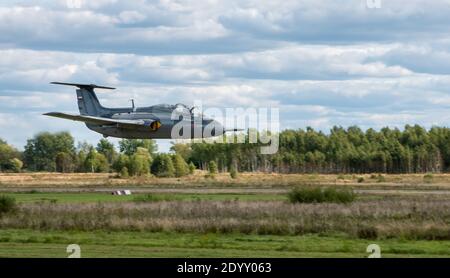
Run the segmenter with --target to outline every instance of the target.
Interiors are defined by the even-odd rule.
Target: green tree
[[[188,166],[186,162],[180,154],[177,154],[173,156],[173,161],[175,173],[176,178],[177,177],[181,177],[187,175],[189,172]]]
[[[87,164],[86,166],[85,162],[88,154],[94,149],[93,145],[90,144],[86,142],[79,142],[76,150],[77,152],[75,157],[76,171],[81,173],[86,172],[91,172],[92,170],[91,168],[89,169],[86,168]]]
[[[150,139],[122,139],[119,143],[120,152],[121,152],[129,156],[133,155],[137,150],[139,147],[147,149],[150,155],[153,156],[157,150],[157,146],[155,141]]]
[[[151,171],[155,176],[162,177],[172,177],[175,175],[175,171],[173,163],[171,158],[170,155],[166,154],[160,154],[155,157],[151,167]]]
[[[243,171],[259,171],[289,173],[371,173],[375,172],[394,173],[418,173],[450,171],[450,128],[433,127],[429,131],[417,125],[411,126],[406,125],[403,131],[396,128],[393,129],[386,127],[378,131],[371,129],[364,131],[356,126],[345,128],[337,126],[333,127],[328,134],[313,129],[309,127],[304,130],[285,130],[279,133],[279,149],[277,153],[272,155],[262,155],[259,151],[262,144],[252,144],[248,142],[249,135],[245,134],[245,140],[240,144],[216,144],[198,143],[190,145],[191,152],[189,160],[199,166],[200,169],[208,169],[208,162],[214,160],[218,165],[218,169],[222,171],[232,165]],[[234,142],[238,137],[234,135],[226,137],[226,142]],[[178,150],[184,148],[177,146]]]
[[[96,149],[98,152],[99,153],[104,155],[107,159],[110,165],[112,165],[114,162],[117,156],[117,154],[113,143],[104,138],[102,138],[97,145]]]
[[[190,162],[188,168],[189,166],[189,174],[192,174],[190,175],[194,174],[196,167],[194,163],[192,162]]]
[[[108,172],[109,170],[109,164],[106,157],[102,154],[98,153],[95,149],[91,149],[91,151],[87,154],[86,159],[84,163],[85,165],[85,169],[86,169],[91,172],[97,172],[95,173],[104,172]]]
[[[236,167],[233,165],[230,167],[230,175],[232,179],[236,179],[238,175]]]
[[[215,161],[210,161],[208,165],[209,171],[210,174],[213,175],[217,174],[218,172],[218,170],[217,165]]]
[[[127,172],[129,166],[130,160],[129,156],[124,154],[120,154],[116,160],[113,165],[113,169],[118,173],[120,173],[123,168],[127,168]]]
[[[147,149],[140,147],[138,147],[136,151],[130,158],[129,165],[128,170],[129,168],[129,174],[133,176],[138,175],[136,176],[146,175],[150,173],[150,167],[152,160],[150,155]]]
[[[56,171],[59,172],[64,173],[73,172],[75,166],[73,162],[74,162],[73,157],[69,154],[64,152],[60,152],[56,155],[55,159]]]
[[[23,166],[23,162],[20,159],[16,158],[12,158],[10,161],[10,170],[16,173],[20,172]]]
[[[12,161],[15,159],[20,160],[21,155],[19,151],[18,151],[13,147],[7,144],[7,142],[0,139],[0,172],[3,171],[16,171],[15,165]]]
[[[170,149],[171,151],[177,155],[180,155],[185,161],[189,161],[189,158],[190,160],[192,150],[190,144],[179,144],[171,143],[173,144]]]
[[[71,155],[75,155],[74,138],[67,132],[52,133],[46,132],[37,134],[33,139],[28,139],[24,153],[25,164],[29,170],[40,171],[56,171],[56,165],[55,158],[58,153],[63,152]]]

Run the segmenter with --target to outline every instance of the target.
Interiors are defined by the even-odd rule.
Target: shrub
[[[232,179],[236,179],[238,175],[236,168],[233,166],[231,166],[230,171],[230,175]]]
[[[129,156],[125,155],[126,154],[121,154],[116,160],[113,164],[113,167],[116,172],[120,173],[125,166],[127,169],[127,171],[129,166],[130,160]]]
[[[133,176],[139,176],[148,175],[150,172],[150,166],[152,159],[147,149],[140,147],[138,147],[136,152],[132,155],[130,156],[129,160],[129,164],[128,171],[129,169],[129,174]]]
[[[423,176],[423,179],[424,183],[432,183],[433,181],[433,175],[430,173],[426,174]]]
[[[381,183],[382,182],[386,182],[386,180],[384,176],[380,174],[379,174],[377,178],[377,182]]]
[[[209,173],[212,175],[214,175],[218,173],[218,170],[217,165],[215,161],[210,161],[208,165],[209,169]]]
[[[357,182],[360,183],[364,182],[364,178],[362,177],[358,177]]]
[[[190,174],[194,174],[194,172],[196,168],[195,164],[192,162],[190,162],[189,165],[189,172]]]
[[[358,238],[363,239],[376,239],[378,236],[378,232],[376,228],[374,227],[359,227],[357,233]]]
[[[171,159],[170,155],[166,154],[159,154],[155,159],[151,167],[151,172],[158,177],[174,177],[175,175],[175,170],[172,159]]]
[[[176,153],[173,157],[173,163],[176,177],[181,177],[187,175],[189,171],[187,163],[185,161],[181,155],[177,154]]]
[[[20,172],[23,166],[23,162],[17,158],[14,158],[9,161],[10,163],[11,171],[18,173]]]
[[[123,167],[120,172],[120,177],[123,178],[128,178],[129,176],[128,168],[127,167]]]
[[[15,210],[16,208],[16,202],[14,198],[13,197],[5,196],[0,196],[0,215],[2,214],[11,212]]]
[[[333,188],[322,188],[318,187],[312,188],[303,187],[303,188],[297,187],[299,188],[295,188],[288,193],[288,198],[291,203],[321,203],[325,202],[340,203],[349,203],[355,200],[355,194],[350,190],[346,190],[342,189],[338,190]]]

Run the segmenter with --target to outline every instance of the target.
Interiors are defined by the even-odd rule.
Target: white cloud
[[[124,11],[119,14],[119,17],[122,23],[127,24],[134,24],[140,22],[142,22],[146,17],[145,15],[136,11]]]
[[[450,6],[449,1],[382,1],[382,9],[366,9],[365,0],[341,1],[256,1],[217,1],[171,0],[151,1],[118,1],[114,0],[82,1],[80,8],[69,8],[66,0],[54,1],[0,1],[0,136],[21,147],[29,136],[43,130],[70,130],[78,140],[97,141],[101,136],[87,130],[82,124],[40,116],[43,112],[58,111],[77,112],[74,88],[51,86],[47,82],[56,81],[88,82],[119,87],[117,91],[105,93],[99,91],[100,101],[107,106],[127,106],[133,97],[139,106],[182,102],[192,105],[195,100],[202,100],[205,106],[234,107],[276,106],[280,108],[281,128],[294,128],[310,126],[326,131],[333,125],[359,125],[364,128],[417,123],[429,126],[434,124],[447,125],[450,102],[450,50],[450,34],[448,30]]]

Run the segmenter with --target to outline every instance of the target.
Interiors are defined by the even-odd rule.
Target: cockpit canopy
[[[179,110],[177,112],[181,114],[191,114],[191,116],[196,117],[206,117],[195,107],[190,107],[186,105],[181,103],[178,103],[174,105],[168,104],[159,104],[147,107],[137,107],[136,112],[157,113],[172,113],[175,109]]]

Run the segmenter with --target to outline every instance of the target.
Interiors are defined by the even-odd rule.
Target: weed
[[[355,200],[355,194],[350,190],[343,189],[325,188],[316,187],[312,188],[303,187],[295,188],[288,193],[288,198],[291,203],[321,203],[325,202],[338,203],[349,203]]]
[[[0,215],[4,214],[9,213],[15,210],[17,206],[16,204],[16,200],[12,197],[8,196],[2,196],[4,195],[0,196]]]

